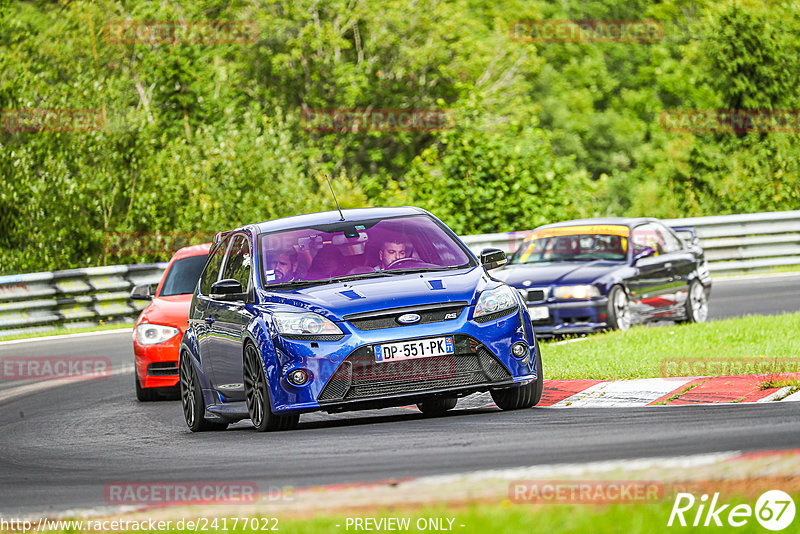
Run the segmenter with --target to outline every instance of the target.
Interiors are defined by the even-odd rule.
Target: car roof
[[[271,220],[247,226],[257,233],[262,233],[293,228],[336,223],[341,221],[340,212],[333,211],[306,214]],[[408,215],[414,215],[427,214],[427,212],[419,208],[406,206],[407,207],[389,207],[350,209],[341,210],[346,221],[357,221],[367,219],[384,218]]]
[[[603,225],[614,225],[632,227],[645,223],[657,221],[655,218],[639,217],[605,217],[603,218],[591,218],[557,222],[537,227],[535,230],[574,226]]]
[[[201,255],[207,255],[211,247],[211,243],[202,243],[204,244],[193,245],[184,247],[175,252],[173,256],[170,261],[172,261],[186,257],[196,256]]]

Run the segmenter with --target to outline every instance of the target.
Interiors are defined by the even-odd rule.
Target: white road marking
[[[781,388],[774,392],[754,402],[758,403],[769,402],[775,399],[780,399],[785,396],[791,390],[791,386],[788,386]]]
[[[89,376],[85,377],[75,377],[59,379],[45,380],[39,380],[35,382],[0,391],[0,403],[14,398],[49,389],[79,382],[90,380],[102,380],[104,379]],[[127,365],[113,370],[106,376],[111,376],[123,374],[132,373],[134,369],[134,365]]]
[[[50,336],[36,337],[14,340],[0,341],[0,346],[24,343],[37,342],[60,341],[71,338],[90,337],[111,334],[128,333],[132,333],[133,329],[131,328],[124,328],[122,329],[106,330],[102,331],[78,333]]]
[[[677,377],[675,378],[658,378],[627,380],[617,380],[596,384],[553,405],[557,408],[570,407],[620,407],[645,406],[695,379],[691,377]]]
[[[787,402],[785,401],[796,402],[800,402],[800,391],[798,391],[781,400],[781,402]]]

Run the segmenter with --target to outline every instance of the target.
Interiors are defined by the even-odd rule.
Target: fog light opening
[[[308,380],[309,376],[307,371],[303,369],[296,369],[289,372],[287,376],[289,382],[294,385],[299,386],[305,384]]]
[[[523,342],[515,342],[511,347],[511,351],[512,355],[518,358],[522,358],[528,354],[528,346]]]

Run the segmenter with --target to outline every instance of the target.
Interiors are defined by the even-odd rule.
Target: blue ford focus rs
[[[497,406],[505,410],[531,407],[540,401],[543,383],[541,358],[526,305],[518,291],[488,275],[488,271],[506,263],[504,252],[487,248],[477,259],[445,224],[424,210],[406,207],[350,210],[304,215],[250,225],[217,235],[192,300],[188,327],[181,343],[179,363],[181,396],[185,420],[192,431],[223,429],[230,423],[249,418],[258,431],[296,428],[300,413],[318,411],[334,412],[415,404],[424,414],[437,415],[455,407],[458,397],[489,390]]]

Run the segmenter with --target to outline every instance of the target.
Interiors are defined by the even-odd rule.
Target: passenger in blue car
[[[292,248],[279,253],[275,268],[274,266],[275,281],[280,283],[294,280],[296,270],[298,263],[298,253]]]

